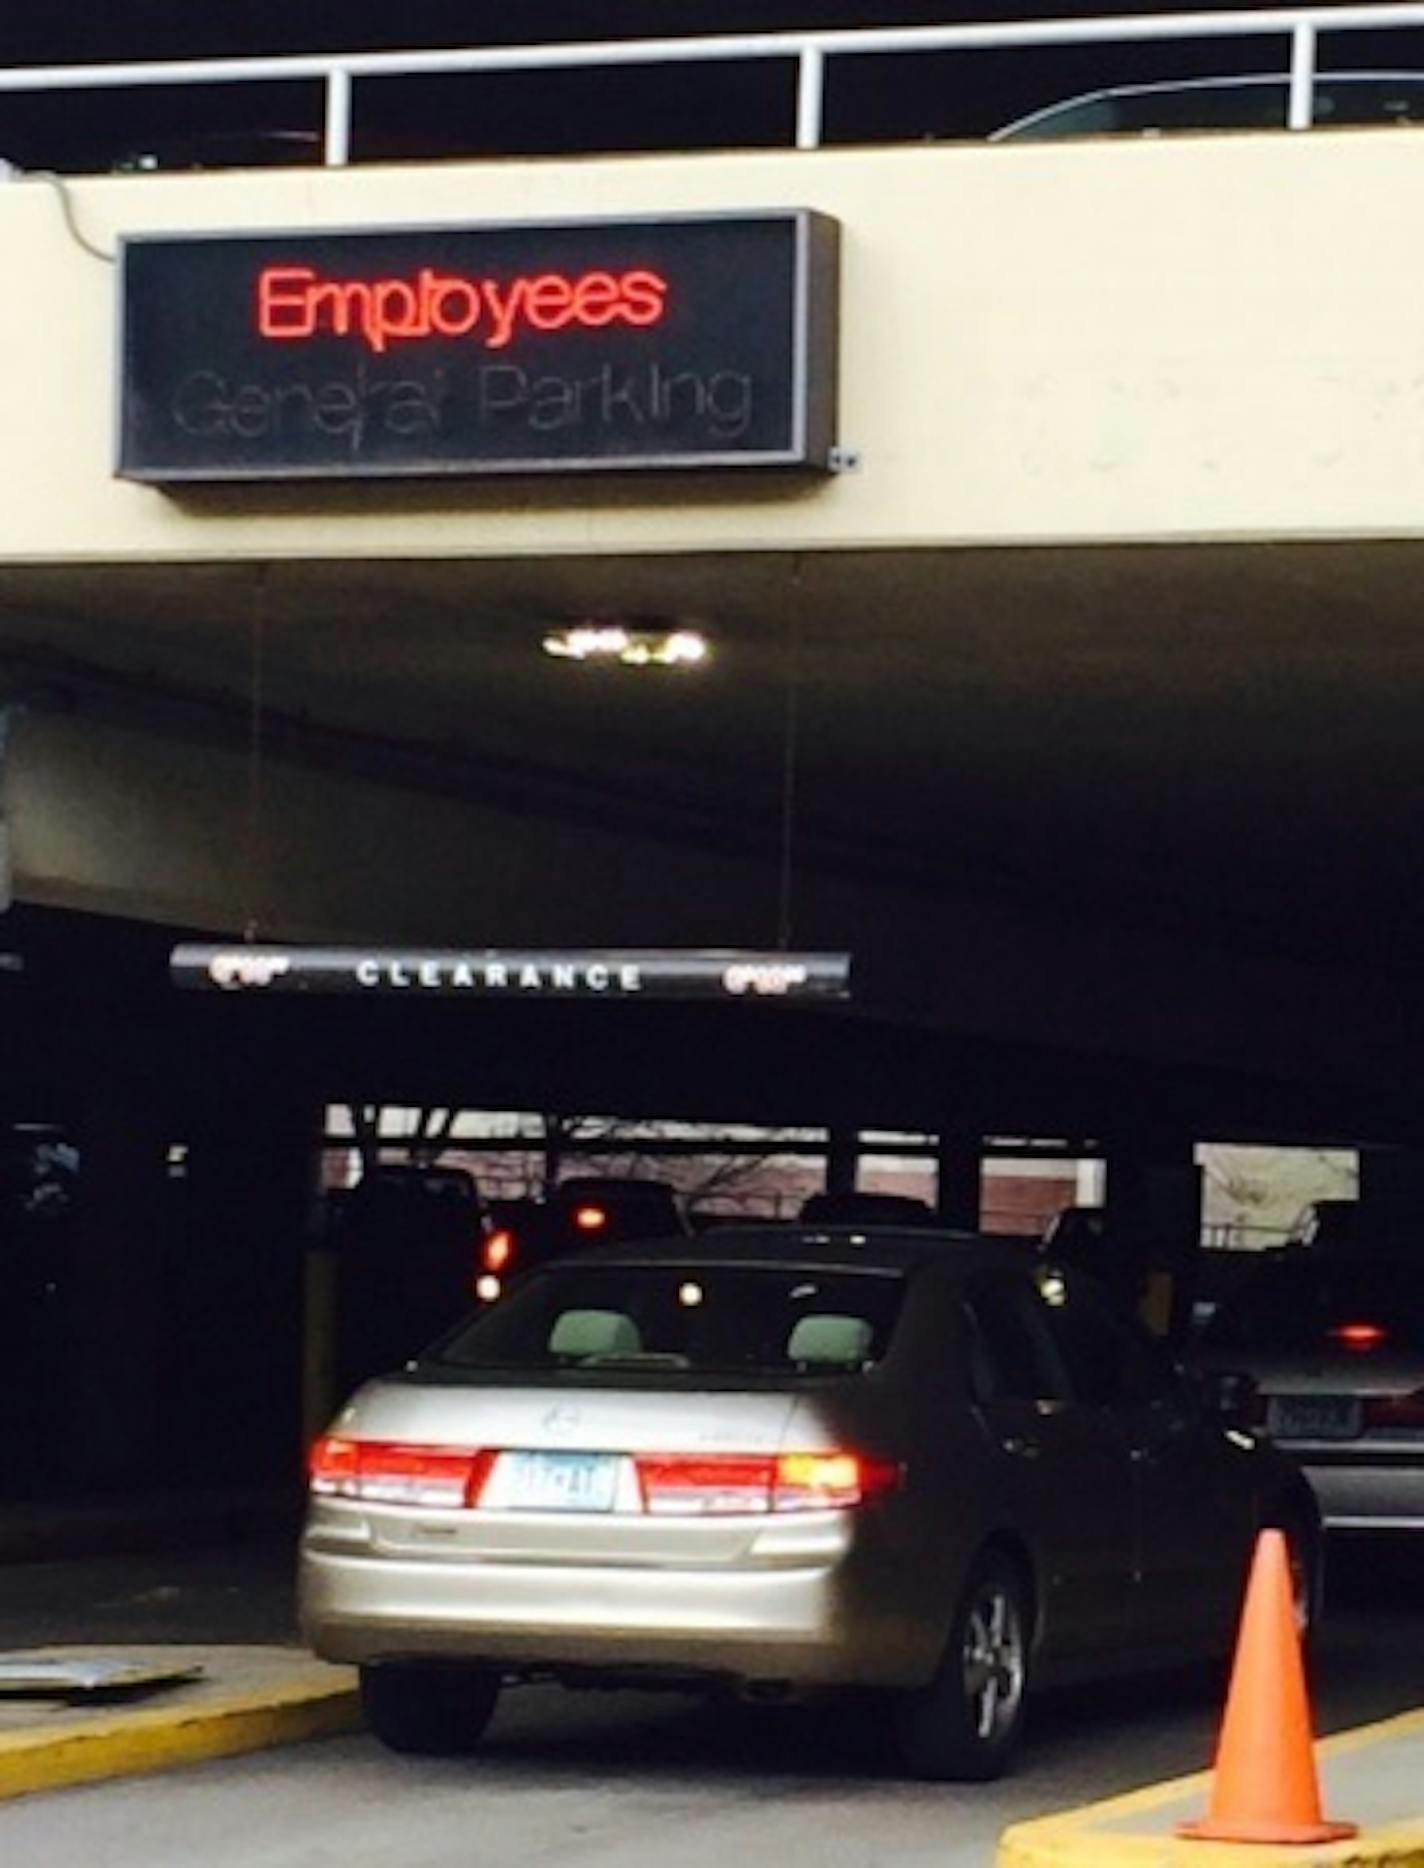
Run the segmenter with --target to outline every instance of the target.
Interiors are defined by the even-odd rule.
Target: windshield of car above
[[[1282,130],[1287,126],[1291,85],[1286,77],[1253,76],[1123,88],[1092,94],[1047,108],[997,132],[996,141],[1034,141],[1110,135],[1152,135],[1199,131]],[[1412,73],[1318,74],[1311,105],[1315,127],[1419,122],[1424,115],[1424,74]]]
[[[1419,1267],[1387,1262],[1322,1262],[1307,1254],[1291,1255],[1282,1263],[1263,1267],[1235,1297],[1222,1306],[1205,1329],[1202,1340],[1208,1348],[1287,1352],[1380,1347],[1416,1352],[1424,1347],[1424,1284]]]
[[[691,1263],[557,1267],[531,1277],[434,1347],[427,1360],[449,1367],[538,1371],[570,1370],[802,1376],[861,1374],[885,1355],[903,1299],[904,1277],[898,1272]]]

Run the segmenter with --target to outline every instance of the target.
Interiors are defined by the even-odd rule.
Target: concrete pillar
[[[1361,1149],[1359,1157],[1359,1211],[1356,1224],[1348,1229],[1335,1228],[1322,1245],[1332,1253],[1415,1251],[1419,1249],[1420,1215],[1424,1213],[1424,1152],[1405,1149]]]
[[[188,1125],[183,1285],[177,1299],[182,1335],[175,1385],[183,1427],[179,1461],[191,1482],[279,1485],[297,1479],[302,1455],[306,1256],[319,1134],[319,1110],[284,1103],[235,1101],[202,1110]]]
[[[962,1230],[977,1231],[981,1223],[983,1154],[981,1136],[976,1132],[945,1128],[940,1131],[936,1156],[937,1174],[936,1208],[938,1216],[945,1225]]]
[[[854,1192],[857,1184],[860,1147],[859,1133],[856,1129],[837,1126],[829,1129],[825,1177],[825,1190],[829,1193],[842,1194]]]
[[[1202,1196],[1200,1171],[1194,1163],[1194,1143],[1181,1137],[1150,1136],[1123,1137],[1109,1144],[1107,1153],[1105,1219],[1100,1274],[1122,1300],[1131,1304],[1157,1334],[1179,1340],[1188,1326],[1200,1245]]]
[[[58,1439],[65,1447],[63,1480],[86,1488],[136,1484],[163,1477],[165,1378],[169,1323],[166,1308],[172,1213],[167,1171],[168,1125],[161,1111],[113,1094],[86,1107],[77,1138],[80,1158],[78,1202],[65,1265],[60,1272],[65,1377],[60,1405],[64,1417]]]

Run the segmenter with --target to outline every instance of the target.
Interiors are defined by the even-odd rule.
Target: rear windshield
[[[1380,1328],[1392,1346],[1413,1351],[1424,1345],[1424,1261],[1416,1265],[1387,1263],[1328,1264],[1303,1259],[1262,1268],[1238,1294],[1219,1309],[1204,1332],[1204,1341],[1214,1348],[1294,1351],[1330,1347],[1332,1333],[1353,1324]]]
[[[822,1271],[788,1267],[661,1264],[558,1268],[535,1274],[437,1345],[426,1360],[471,1370],[676,1372],[802,1376],[860,1374],[885,1355],[901,1306],[905,1281],[898,1272]]]

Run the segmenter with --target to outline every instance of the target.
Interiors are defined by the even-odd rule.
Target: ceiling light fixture
[[[693,667],[706,663],[711,651],[706,637],[698,630],[682,627],[643,626],[614,621],[591,619],[550,631],[543,637],[543,651],[554,658],[583,662],[615,663],[631,667]]]

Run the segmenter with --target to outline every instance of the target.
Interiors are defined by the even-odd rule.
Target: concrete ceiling
[[[260,615],[266,731],[321,759],[418,767],[427,782],[720,842],[773,849],[780,833],[793,713],[796,844],[804,865],[883,876],[917,892],[1041,905],[1045,915],[1164,930],[1240,952],[1302,959],[1353,973],[1411,976],[1424,927],[1424,889],[1415,855],[1424,814],[1424,637],[1417,614],[1424,545],[1310,544],[673,559],[385,562],[15,569],[0,571],[0,664],[11,692],[100,694],[118,711],[189,710],[198,732],[245,732],[252,698],[254,622]],[[540,653],[541,634],[556,621],[597,615],[658,615],[701,622],[716,643],[712,665],[692,674],[570,666]]]

